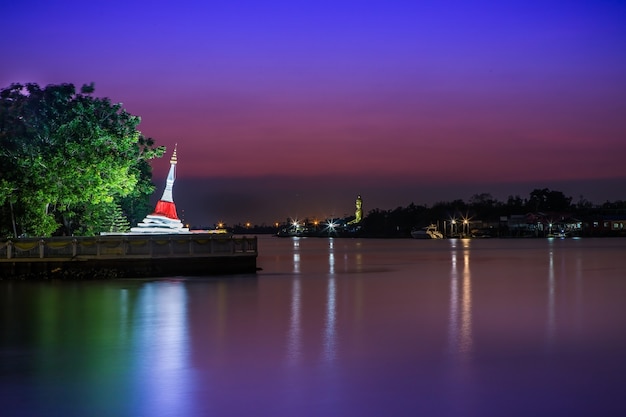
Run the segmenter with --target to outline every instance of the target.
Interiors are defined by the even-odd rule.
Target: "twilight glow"
[[[365,212],[373,208],[387,209],[411,203],[426,204],[488,192],[501,199],[517,194],[526,197],[533,188],[554,188],[577,200],[581,195],[594,202],[626,199],[626,52],[626,3],[610,1],[515,1],[507,2],[415,1],[218,2],[110,1],[102,4],[68,1],[58,4],[29,0],[0,5],[6,39],[1,44],[0,88],[16,82],[95,84],[97,96],[106,96],[142,118],[140,130],[171,151],[177,142],[179,162],[174,197],[187,222],[198,225],[220,221],[269,223],[291,217],[343,215],[352,211],[354,196],[363,195]],[[160,195],[169,166],[167,157],[154,163],[155,181]]]

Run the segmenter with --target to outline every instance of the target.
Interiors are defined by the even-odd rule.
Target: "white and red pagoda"
[[[175,173],[177,161],[176,150],[175,146],[170,162],[170,167],[167,178],[165,189],[161,198],[157,203],[154,212],[150,214],[141,222],[135,227],[131,228],[131,233],[164,234],[189,233],[189,229],[184,227],[182,221],[178,218],[172,192],[176,176]]]

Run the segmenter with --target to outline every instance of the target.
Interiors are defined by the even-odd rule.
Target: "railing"
[[[10,259],[66,259],[81,258],[85,259],[102,258],[116,258],[129,257],[133,258],[168,257],[216,256],[239,255],[249,255],[253,256],[258,254],[257,237],[249,237],[219,236],[208,234],[194,234],[160,235],[112,235],[88,237],[23,238],[0,241],[0,261]]]

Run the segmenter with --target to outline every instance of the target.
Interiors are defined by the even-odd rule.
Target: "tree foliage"
[[[546,211],[562,211],[571,209],[571,205],[572,197],[567,197],[560,191],[552,191],[546,188],[542,189],[535,189],[530,193],[529,204],[533,211],[541,212]]]
[[[572,197],[567,196],[562,192],[545,188],[532,190],[527,198],[509,195],[506,202],[499,201],[488,193],[481,193],[472,195],[468,202],[458,199],[451,201],[440,201],[429,207],[416,205],[412,203],[406,207],[401,207],[391,210],[372,209],[364,218],[362,224],[364,233],[369,236],[392,237],[408,237],[411,229],[423,227],[433,223],[443,227],[444,222],[468,220],[478,220],[497,224],[502,216],[521,215],[547,215],[557,218],[573,216],[581,216],[591,211],[594,205],[580,196],[578,204],[572,204]],[[621,210],[626,209],[626,203],[619,201],[611,203],[607,202],[601,206],[603,210]]]
[[[143,137],[137,128],[141,118],[130,114],[119,104],[114,104],[107,98],[96,98],[91,95],[94,90],[93,84],[84,86],[78,94],[73,84],[48,85],[44,89],[35,84],[14,84],[0,91],[0,212],[1,216],[0,227],[3,235],[23,235],[46,236],[54,234],[73,234],[79,231],[89,234],[98,233],[96,219],[110,217],[112,208],[120,206],[128,210],[125,215],[136,215],[131,211],[134,206],[147,202],[153,190],[149,160],[163,155],[164,147],[155,147],[152,139]]]

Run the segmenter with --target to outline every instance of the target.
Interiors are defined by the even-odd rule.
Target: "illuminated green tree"
[[[102,231],[112,233],[122,233],[130,231],[130,224],[128,220],[124,214],[121,208],[118,204],[112,204],[105,217],[102,221],[98,222],[94,222],[94,224],[90,226],[94,227],[98,231]],[[85,234],[89,234],[89,230],[85,230]]]
[[[163,155],[164,147],[155,147],[151,139],[144,138],[137,129],[140,119],[126,112],[121,105],[111,103],[109,99],[92,97],[93,85],[84,86],[78,94],[72,84],[50,85],[42,89],[36,84],[14,84],[0,91],[0,208],[2,233],[6,235],[21,234],[44,236],[55,234],[72,234],[79,230],[97,234],[94,219],[106,217],[115,203],[121,204],[125,198],[147,201],[153,190],[149,160]]]

